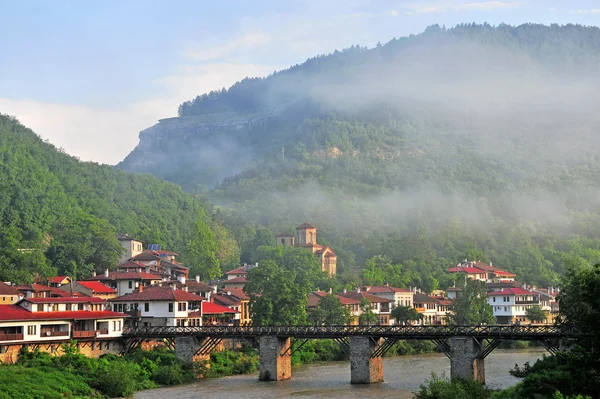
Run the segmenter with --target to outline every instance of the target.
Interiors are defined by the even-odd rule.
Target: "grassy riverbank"
[[[16,364],[0,364],[0,399],[61,399],[65,398],[80,399],[131,396],[137,390],[152,388],[162,385],[172,385],[195,379],[192,367],[184,365],[171,353],[162,348],[149,351],[139,351],[126,356],[105,355],[99,358],[89,358],[80,354],[74,344],[65,346],[65,354],[61,356],[52,356],[48,353],[36,351],[22,351]]]

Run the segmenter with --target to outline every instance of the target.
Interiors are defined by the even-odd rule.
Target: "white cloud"
[[[262,45],[267,44],[271,39],[271,37],[262,33],[248,33],[220,45],[199,49],[189,50],[185,55],[191,60],[203,62],[218,59],[240,50],[247,50]]]
[[[497,9],[517,8],[522,6],[525,3],[513,1],[481,1],[479,2],[460,3],[454,2],[444,2],[432,3],[424,5],[420,5],[416,4],[408,7],[406,14],[410,15],[419,14],[435,13],[451,11],[472,11],[476,10],[481,11],[487,11]]]
[[[164,88],[164,95],[139,100],[122,108],[102,107],[49,103],[26,99],[13,99],[0,97],[0,112],[15,116],[25,125],[33,130],[44,139],[85,161],[115,164],[122,160],[138,143],[138,133],[163,118],[176,116],[177,105],[207,91],[228,87],[247,76],[265,76],[280,67],[263,65],[220,63],[200,66],[186,66],[179,69],[172,75],[159,79],[154,83]]]

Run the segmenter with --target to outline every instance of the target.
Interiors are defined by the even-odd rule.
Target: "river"
[[[194,399],[198,398],[227,399],[300,398],[305,399],[318,398],[371,399],[383,399],[387,398],[406,399],[412,398],[412,393],[434,373],[449,376],[449,361],[442,353],[421,355],[390,357],[383,360],[385,382],[380,384],[362,385],[350,385],[350,361],[333,362],[296,366],[292,369],[292,379],[287,381],[271,382],[259,382],[256,374],[244,375],[200,380],[187,384],[138,392],[134,399]],[[516,351],[495,349],[485,360],[486,383],[488,387],[496,389],[508,387],[517,384],[518,380],[507,372],[517,363],[521,365],[528,361],[532,363],[546,352],[542,349],[520,350]]]

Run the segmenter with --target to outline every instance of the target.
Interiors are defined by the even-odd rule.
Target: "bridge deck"
[[[552,325],[544,326],[499,325],[473,326],[434,326],[430,325],[420,326],[344,326],[274,326],[270,327],[248,326],[214,326],[192,327],[142,327],[125,329],[122,337],[141,338],[166,338],[182,336],[235,338],[269,336],[280,336],[302,338],[339,338],[353,336],[391,337],[401,339],[418,339],[422,340],[448,338],[458,336],[465,336],[479,338],[495,338],[519,340],[529,340],[551,338],[574,337],[581,336],[575,331]]]

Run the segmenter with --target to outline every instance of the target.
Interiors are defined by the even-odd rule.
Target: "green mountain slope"
[[[46,277],[57,272],[80,277],[88,276],[94,267],[98,270],[114,267],[120,254],[115,232],[127,233],[150,243],[160,243],[183,256],[184,262],[189,251],[187,243],[198,238],[198,229],[212,227],[212,240],[218,240],[224,249],[229,249],[230,253],[221,253],[223,263],[236,262],[236,250],[231,250],[232,242],[226,229],[213,220],[209,204],[185,193],[175,184],[160,181],[149,175],[132,175],[109,166],[82,162],[61,152],[10,117],[0,114],[0,264],[0,280],[31,281],[36,273]],[[201,264],[191,264],[192,272],[200,270]],[[190,261],[198,260],[188,255]]]
[[[392,263],[403,265],[407,284],[425,285],[427,279],[442,278],[444,268],[467,256],[481,258],[518,272],[527,282],[549,284],[555,282],[570,252],[580,256],[583,248],[598,248],[597,241],[577,241],[597,238],[600,168],[597,155],[600,99],[600,29],[575,25],[547,26],[528,24],[516,27],[466,24],[448,30],[434,25],[421,34],[398,39],[372,49],[355,47],[314,58],[263,79],[245,79],[228,89],[205,94],[180,105],[178,118],[167,119],[141,133],[139,146],[118,166],[128,171],[151,173],[180,184],[188,191],[208,193],[212,201],[223,206],[226,223],[234,227],[241,246],[250,240],[242,226],[268,226],[274,230],[289,229],[303,220],[311,220],[342,257],[342,272],[377,255],[387,255]]]

